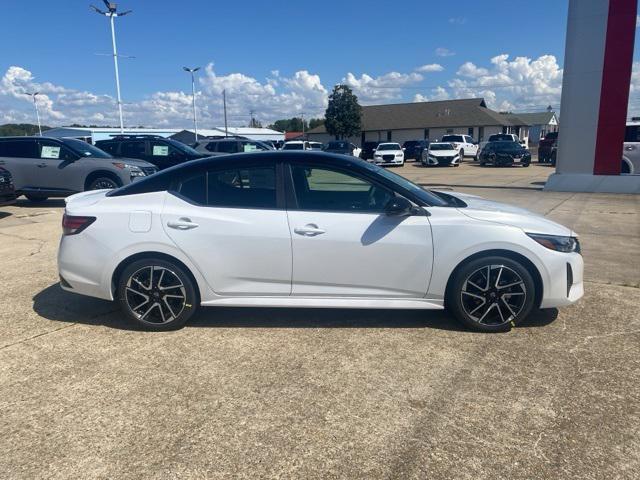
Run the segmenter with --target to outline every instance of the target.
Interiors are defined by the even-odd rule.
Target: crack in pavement
[[[33,256],[39,254],[47,243],[47,241],[35,238],[23,237],[19,235],[6,233],[4,232],[0,232],[0,235],[25,241],[32,241],[38,243],[38,247],[36,251],[29,253],[28,257],[29,256]]]

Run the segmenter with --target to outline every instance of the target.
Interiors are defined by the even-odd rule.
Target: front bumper
[[[460,161],[459,154],[455,156],[441,157],[428,157],[422,161],[423,165],[428,166],[449,166],[458,165]]]
[[[404,158],[400,157],[401,158],[395,158],[392,160],[386,160],[378,158],[374,158],[372,162],[373,163],[379,166],[387,166],[402,165],[404,162]]]
[[[566,306],[577,302],[584,294],[584,284],[583,280],[584,262],[580,253],[566,253],[552,252],[554,253],[545,259],[545,265],[548,275],[544,290],[540,308],[554,308]]]

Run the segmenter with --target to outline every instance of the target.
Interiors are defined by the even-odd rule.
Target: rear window
[[[119,145],[115,142],[105,142],[99,141],[101,142],[96,142],[96,146],[102,150],[112,155],[117,155],[117,145]]]
[[[464,139],[462,135],[445,135],[441,138],[443,142],[464,142]]]
[[[175,174],[174,169],[169,169],[159,173],[155,174],[132,183],[120,188],[109,191],[106,195],[109,196],[122,196],[156,192],[168,191],[170,187]]]
[[[302,143],[285,143],[283,147],[282,146],[282,150],[303,150],[304,148],[304,144]]]
[[[488,140],[489,142],[504,141],[513,141],[513,137],[511,135],[505,134],[495,134],[490,136]]]
[[[329,142],[326,149],[344,150],[351,148],[348,142]]]

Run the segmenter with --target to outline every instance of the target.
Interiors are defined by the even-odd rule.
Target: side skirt
[[[202,301],[201,306],[223,306],[246,307],[274,307],[297,308],[342,308],[365,309],[419,309],[440,310],[444,309],[442,300],[413,299],[355,298],[351,297],[345,298],[324,298],[302,297],[221,297],[213,300]]]

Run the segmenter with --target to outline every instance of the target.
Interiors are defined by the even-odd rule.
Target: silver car
[[[0,142],[0,166],[11,172],[17,195],[24,195],[31,201],[42,201],[50,197],[64,197],[79,192],[88,190],[117,188],[130,183],[136,179],[150,175],[158,171],[155,166],[143,160],[115,158],[109,154],[81,140],[65,138],[29,137],[1,137]]]
[[[640,174],[640,122],[636,121],[627,123],[626,128],[622,162],[621,173],[626,174]]]

